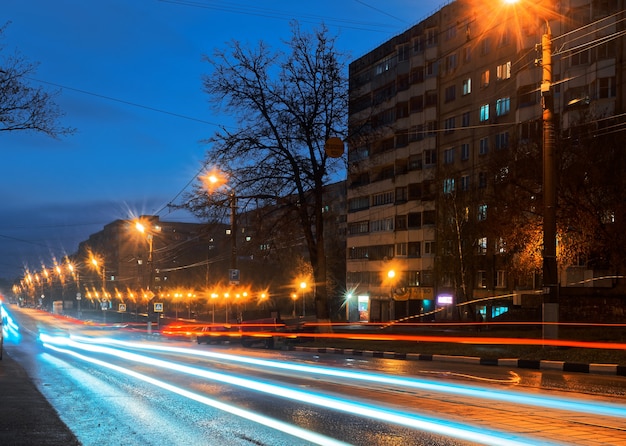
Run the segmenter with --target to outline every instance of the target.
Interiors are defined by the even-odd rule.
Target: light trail
[[[163,389],[198,402],[266,426],[293,436],[319,445],[338,446],[350,446],[348,444],[320,434],[300,428],[294,425],[224,403],[173,385],[126,368],[83,355],[77,352],[46,343],[46,347],[56,352],[63,353],[96,365],[107,368],[153,385]],[[46,335],[42,335],[46,338],[52,338]]]
[[[413,335],[386,333],[334,333],[274,331],[265,330],[253,331],[248,329],[245,333],[246,336],[289,338],[341,339],[367,341],[398,341],[465,344],[486,345],[518,345],[568,347],[593,349],[626,350],[626,343],[585,341],[557,339],[497,337]],[[600,327],[623,328],[626,324],[588,324],[527,322],[521,323],[499,322],[476,322],[458,323],[419,324],[402,324],[406,326],[436,327],[451,326],[484,327],[502,325],[531,325],[535,326],[546,325],[569,326]],[[186,330],[181,326],[170,326],[163,332],[167,335],[183,334],[187,336],[202,333],[194,330]],[[239,325],[233,324],[228,327],[236,330],[222,334],[234,337],[239,337],[244,333],[236,329],[243,327],[262,327],[269,328],[268,324],[259,324]],[[329,324],[306,323],[307,327],[329,326]],[[368,326],[376,326],[379,324],[368,324]],[[205,324],[200,326],[209,326],[212,324]]]
[[[41,339],[45,346],[59,352],[70,354],[83,359],[94,361],[107,367],[112,367],[107,363],[89,358],[67,348],[74,348],[109,355],[135,362],[158,367],[233,385],[291,400],[363,417],[369,418],[388,423],[392,423],[423,431],[493,446],[528,446],[537,444],[537,440],[527,440],[508,433],[419,415],[381,407],[322,394],[293,389],[286,387],[206,370],[174,363],[100,345],[94,342],[85,343],[66,337],[55,337],[41,334]],[[136,373],[115,365],[115,370],[134,375]],[[541,442],[547,446],[558,443]]]
[[[595,402],[589,403],[571,399],[523,394],[519,392],[487,389],[479,387],[446,384],[442,384],[432,381],[414,378],[399,377],[377,373],[358,372],[336,368],[306,365],[291,362],[275,361],[209,351],[201,351],[184,348],[123,341],[110,338],[100,338],[72,337],[78,341],[91,344],[112,345],[117,345],[128,348],[152,351],[157,351],[197,356],[271,368],[369,382],[392,385],[400,387],[438,392],[499,401],[536,407],[558,409],[587,414],[591,413],[596,415],[626,418],[626,406]]]
[[[0,302],[0,319],[1,317],[3,322],[1,327],[5,341],[19,342],[21,336],[19,326],[8,311],[6,309],[4,305]]]

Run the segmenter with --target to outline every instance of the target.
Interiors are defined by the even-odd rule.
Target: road
[[[471,445],[626,444],[626,378],[617,376],[599,376],[551,371],[522,370],[439,362],[420,362],[243,348],[238,345],[198,345],[190,340],[165,340],[116,329],[85,327],[40,311],[10,308],[20,325],[21,339],[4,344],[10,355],[19,361],[83,444],[124,445],[343,445]]]

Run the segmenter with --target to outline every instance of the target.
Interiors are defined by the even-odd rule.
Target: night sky
[[[23,275],[25,268],[36,270],[76,251],[78,243],[113,220],[144,214],[157,214],[165,221],[196,221],[183,211],[172,211],[166,204],[177,201],[198,174],[207,147],[201,141],[210,137],[220,125],[230,126],[229,117],[212,111],[202,87],[202,76],[210,70],[202,58],[233,39],[255,46],[261,39],[276,49],[286,49],[282,42],[290,38],[290,20],[297,20],[305,31],[324,23],[332,35],[338,35],[337,48],[353,60],[424,19],[446,3],[441,0],[389,0],[384,2],[352,0],[301,2],[283,0],[257,1],[212,1],[106,0],[97,2],[80,0],[1,0],[0,25],[7,24],[0,40],[0,61],[15,53],[38,66],[29,83],[60,93],[55,100],[65,114],[60,124],[77,129],[75,134],[57,139],[31,132],[0,132],[0,278],[12,280]]]

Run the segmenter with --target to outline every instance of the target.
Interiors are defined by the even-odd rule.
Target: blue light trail
[[[301,372],[312,374],[397,386],[401,387],[474,397],[543,408],[548,408],[604,416],[609,416],[626,419],[626,406],[596,402],[582,402],[578,400],[526,394],[518,392],[488,389],[474,386],[443,384],[428,380],[395,376],[377,373],[359,372],[329,367],[314,366],[289,362],[268,360],[243,356],[227,354],[211,351],[202,351],[152,344],[130,342],[111,339],[76,337],[80,342],[109,345],[113,344],[129,348],[153,351],[158,351],[197,356],[270,368]]]
[[[71,338],[65,337],[59,338],[41,334],[41,339],[45,346],[54,350],[72,355],[85,360],[96,361],[68,349],[73,348],[109,355],[131,361],[176,371],[265,393],[275,396],[350,414],[404,426],[419,430],[487,445],[502,446],[528,446],[537,444],[537,439],[526,439],[508,433],[425,416],[336,397],[312,392],[293,389],[287,387],[224,374],[149,357],[100,345],[103,342],[119,344],[121,341],[77,337]],[[135,376],[135,372],[98,360],[98,364]],[[191,350],[167,347],[163,349],[151,348],[147,349],[189,354]],[[121,342],[128,347],[144,349],[147,345]],[[314,373],[313,367],[306,367],[308,373]],[[483,397],[485,390],[481,390],[481,395],[472,395]],[[556,444],[540,441],[545,445]],[[163,388],[167,388],[164,383],[158,385]],[[367,376],[377,376],[372,374],[363,374]],[[331,369],[326,369],[329,375]],[[254,360],[249,363],[263,360]]]

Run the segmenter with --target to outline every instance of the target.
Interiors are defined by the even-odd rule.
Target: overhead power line
[[[177,113],[140,104],[133,102],[104,95],[56,83],[34,78],[28,78],[31,80],[37,82],[80,93],[93,96],[135,107],[173,116],[184,119],[202,123],[218,127],[224,127],[224,125]]]

